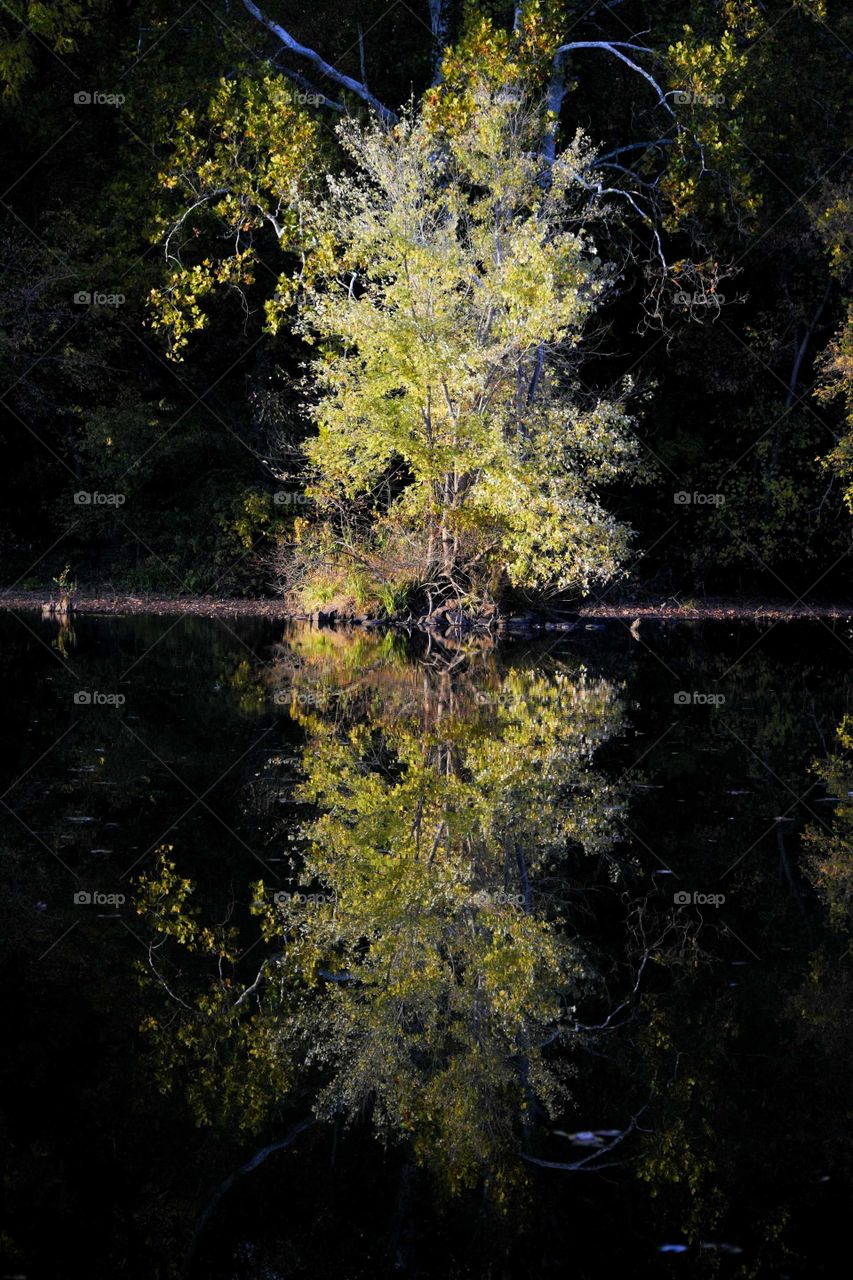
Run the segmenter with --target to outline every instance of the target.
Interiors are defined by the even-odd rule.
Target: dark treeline
[[[296,492],[281,493],[290,455],[312,430],[304,412],[307,349],[282,298],[282,280],[296,273],[301,245],[281,203],[306,133],[320,172],[340,172],[348,162],[334,130],[343,112],[364,117],[378,104],[393,113],[430,90],[443,47],[455,49],[438,90],[451,105],[463,72],[511,57],[526,68],[528,91],[559,106],[561,144],[583,129],[612,195],[594,239],[615,278],[584,337],[588,357],[574,375],[588,391],[605,396],[631,378],[630,403],[647,468],[638,483],[607,482],[601,494],[609,511],[637,532],[627,561],[632,587],[668,593],[843,591],[850,540],[848,307],[850,178],[847,162],[853,29],[846,6],[820,1],[528,4],[519,19],[510,3],[386,5],[386,0],[274,0],[264,13],[236,0],[174,5],[163,0],[62,0],[51,7],[10,0],[0,18],[0,70],[5,81],[2,184],[2,429],[5,460],[0,487],[0,544],[4,583],[40,587],[69,564],[81,583],[123,589],[258,594],[275,582],[273,561],[301,515]],[[296,52],[262,22],[265,15],[311,56]],[[289,92],[287,119],[276,114],[276,86]],[[560,42],[587,45],[555,58]]]

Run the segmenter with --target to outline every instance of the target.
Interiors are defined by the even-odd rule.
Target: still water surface
[[[77,619],[72,628],[2,613],[2,837],[5,1153],[4,1276],[359,1280],[363,1277],[733,1276],[836,1276],[835,1246],[847,1236],[851,1163],[850,905],[853,894],[853,633],[848,623],[643,625],[638,638],[619,622],[548,641],[448,647],[374,632],[351,635],[257,622],[145,617]]]

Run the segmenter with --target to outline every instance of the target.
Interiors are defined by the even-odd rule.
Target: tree
[[[587,189],[579,174],[589,163],[589,147],[581,134],[549,164],[540,154],[545,115],[516,92],[478,82],[466,120],[453,131],[435,126],[428,112],[409,111],[397,125],[344,123],[339,132],[355,172],[330,180],[330,195],[316,213],[315,254],[305,278],[301,323],[306,337],[320,347],[312,366],[319,397],[311,413],[318,433],[306,448],[319,518],[302,542],[331,575],[363,571],[401,586],[495,593],[503,587],[582,588],[616,573],[630,536],[600,503],[598,486],[637,466],[637,448],[622,401],[583,400],[574,378],[583,329],[612,281],[586,227]]]

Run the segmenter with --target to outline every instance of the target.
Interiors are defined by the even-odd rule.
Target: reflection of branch
[[[526,1152],[521,1152],[521,1157],[527,1162],[541,1167],[572,1171],[596,1172],[601,1169],[623,1164],[625,1161],[615,1161],[604,1164],[594,1164],[594,1162],[607,1155],[625,1140],[636,1128],[640,1113],[632,1117],[626,1128],[617,1134],[608,1146],[599,1148],[585,1157],[575,1162],[563,1162],[546,1160],[532,1155]]]
[[[252,984],[244,990],[238,998],[234,1002],[235,1008],[242,1004],[244,1000],[258,988],[265,973],[269,961],[265,960],[259,969],[256,977]]]
[[[204,1229],[214,1211],[238,1178],[252,1172],[272,1154],[291,1145],[300,1134],[317,1122],[312,1114],[297,1123],[284,1138],[263,1148],[242,1166],[223,1181],[206,1206],[197,1223],[187,1254],[185,1265],[185,1271],[193,1257]]]
[[[647,949],[638,968],[634,986],[629,996],[607,1016],[602,1023],[592,1026],[575,1023],[574,1030],[587,1032],[607,1029],[613,1018],[624,1009],[629,1006],[638,992],[644,969],[650,957],[650,953]],[[659,946],[661,939],[654,946]]]

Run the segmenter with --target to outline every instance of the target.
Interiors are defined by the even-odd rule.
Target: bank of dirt
[[[743,621],[813,619],[853,621],[853,602],[792,602],[752,599],[710,598],[685,603],[671,596],[666,599],[608,603],[605,599],[591,600],[577,606],[480,618],[464,615],[465,625],[481,624],[489,628],[568,630],[587,623],[610,620],[631,623],[649,621]],[[293,613],[284,600],[273,598],[220,598],[208,596],[173,596],[144,594],[79,593],[74,599],[74,612],[81,615],[123,615],[134,614],[257,617],[309,620],[307,615]],[[58,598],[49,591],[20,590],[0,588],[0,608],[42,611]],[[462,615],[454,616],[453,610],[447,606],[430,618],[398,618],[387,620],[395,625],[419,626],[463,622]],[[379,620],[369,617],[344,617],[322,613],[309,616],[318,625],[379,625]]]

